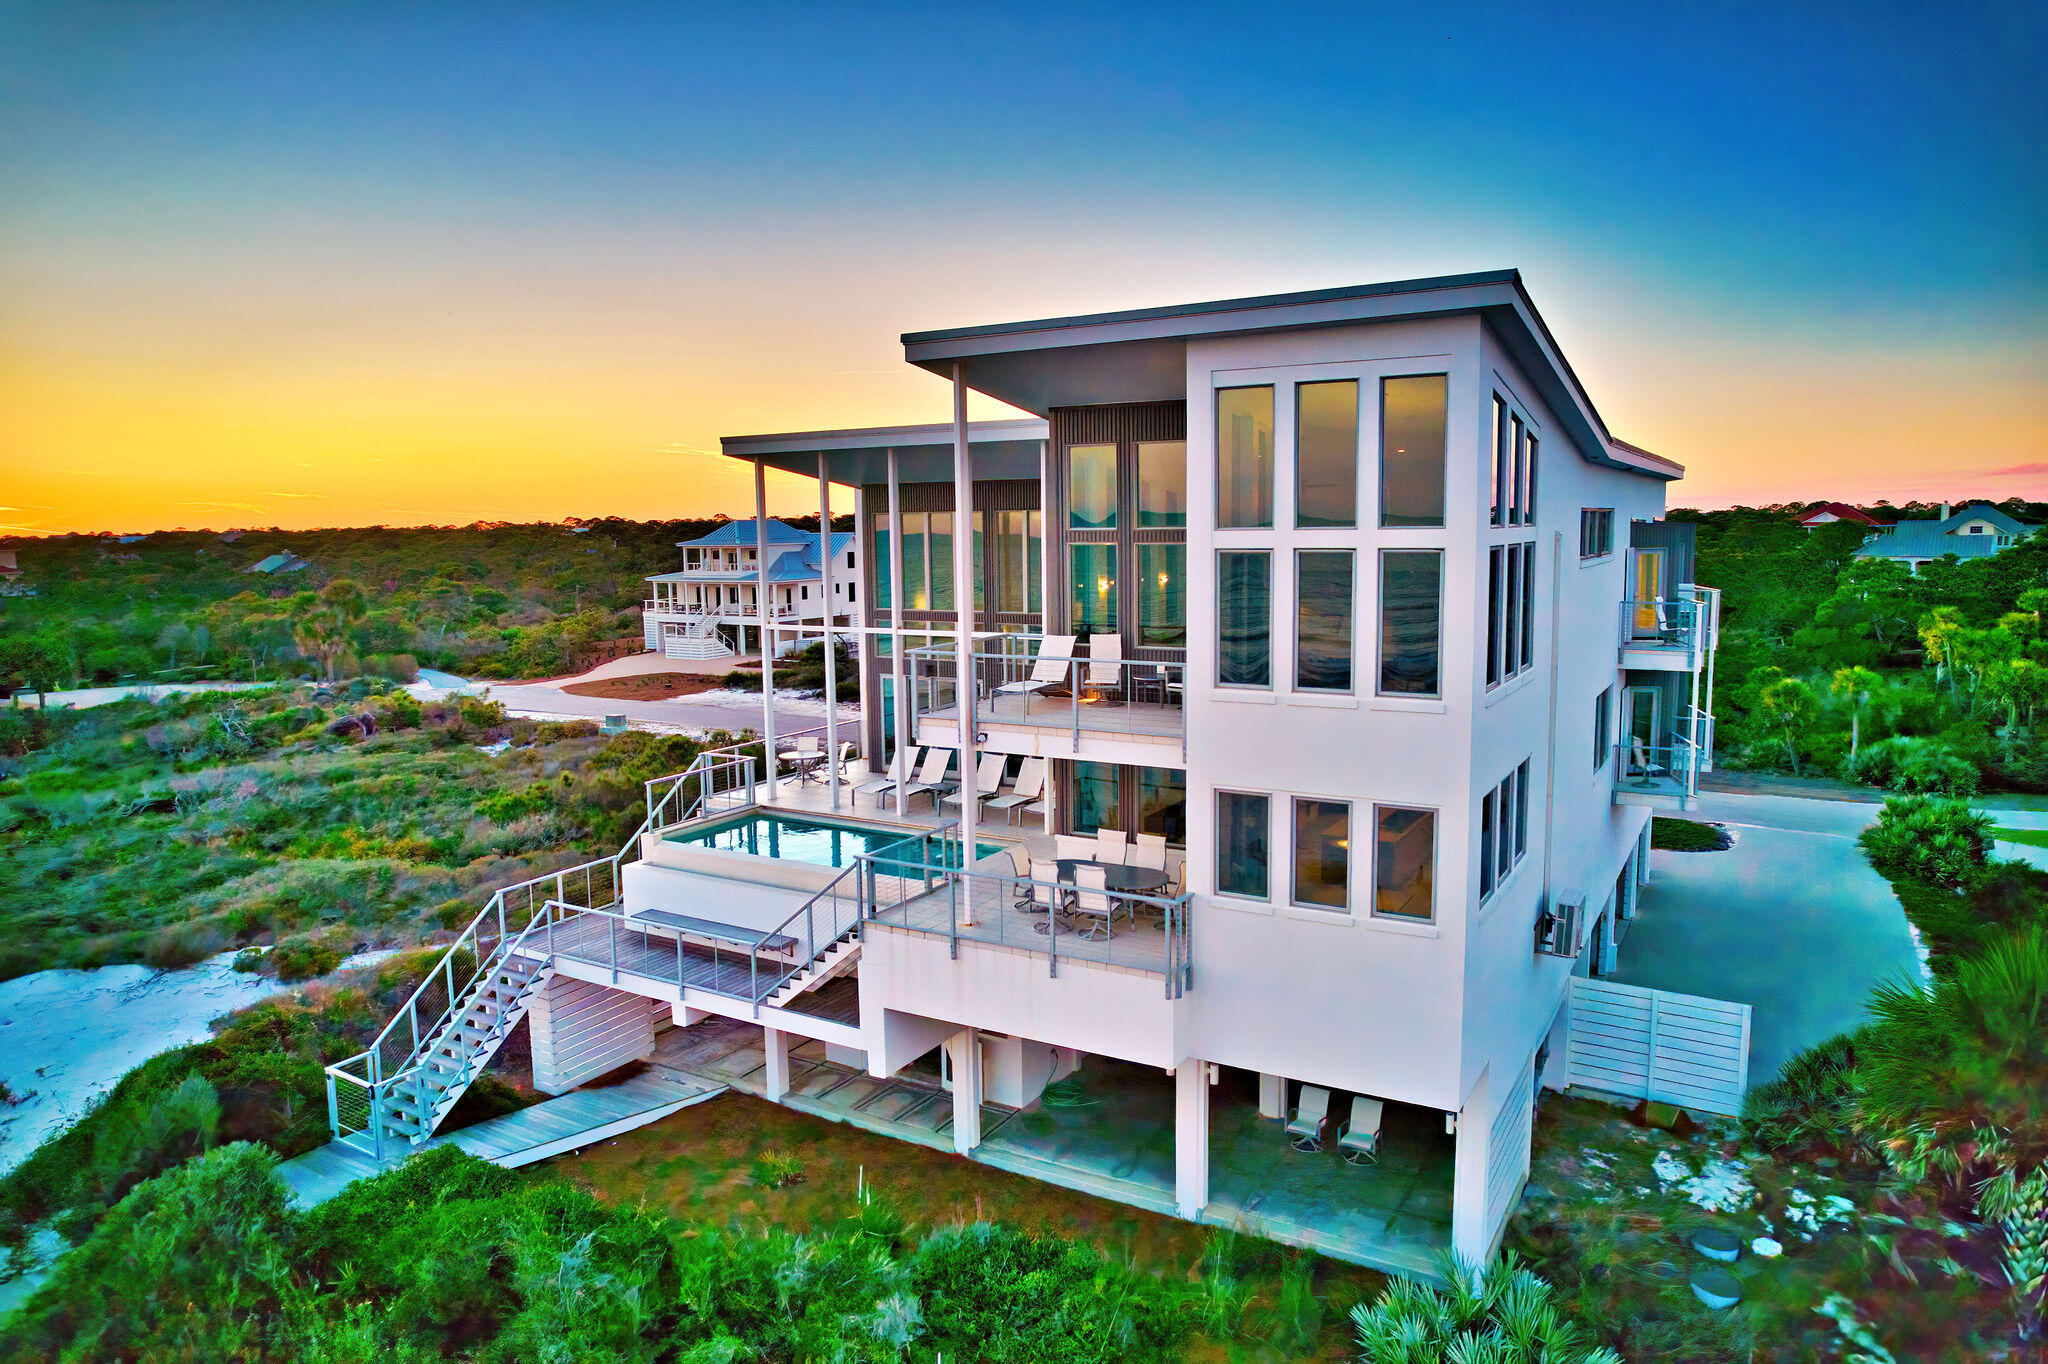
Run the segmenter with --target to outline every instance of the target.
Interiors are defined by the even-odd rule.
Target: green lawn
[[[1998,840],[2031,846],[2048,848],[2048,829],[2017,829],[1999,826],[1994,828],[1994,835]]]

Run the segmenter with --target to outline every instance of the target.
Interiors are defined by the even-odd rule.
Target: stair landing
[[[583,1089],[431,1139],[416,1147],[399,1140],[387,1141],[384,1165],[356,1147],[337,1141],[280,1164],[277,1172],[299,1205],[306,1208],[327,1200],[355,1181],[394,1167],[419,1150],[447,1144],[508,1169],[526,1165],[638,1128],[723,1092],[724,1086],[681,1081],[668,1074],[642,1074],[617,1085]]]

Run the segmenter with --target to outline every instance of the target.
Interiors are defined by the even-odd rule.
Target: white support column
[[[1047,631],[1045,623],[1053,608],[1055,583],[1060,579],[1054,561],[1053,504],[1049,440],[1040,442],[1039,461],[1041,556],[1041,593],[1040,630],[1041,638]],[[1059,785],[1049,759],[1046,780],[1041,801],[1043,807],[1042,832],[1049,837],[1054,835],[1059,827],[1058,793]]]
[[[1175,1070],[1176,1094],[1176,1207],[1181,1217],[1195,1220],[1206,1205],[1209,1195],[1209,1148],[1210,1106],[1209,1065],[1205,1062],[1191,1058],[1183,1061]]]
[[[827,461],[827,455],[821,450],[817,456],[820,515],[820,536],[821,588],[824,595],[823,630],[823,657],[825,692],[825,762],[831,809],[838,810],[841,802],[837,705],[838,701],[834,636],[833,567],[834,552]]]
[[[1486,1204],[1488,1161],[1488,1140],[1492,1122],[1490,1072],[1483,1072],[1458,1115],[1455,1147],[1452,1216],[1452,1248],[1460,1258],[1477,1265],[1485,1262],[1491,1249]]]
[[[1284,1121],[1285,1113],[1286,1078],[1280,1075],[1261,1073],[1259,1079],[1258,1113],[1261,1118]]]
[[[854,538],[856,571],[850,583],[849,624],[854,629],[855,657],[857,672],[857,701],[862,719],[857,736],[861,753],[867,761],[870,776],[879,776],[880,772],[874,765],[875,754],[880,750],[867,742],[867,723],[875,714],[873,696],[874,688],[869,665],[873,644],[867,628],[869,598],[858,575],[858,565],[865,561],[870,552],[869,533],[869,516],[864,487],[855,486],[855,527]],[[855,799],[849,792],[849,801]]]
[[[765,464],[757,458],[754,465],[756,543],[757,553],[756,604],[762,680],[764,755],[764,789],[766,798],[772,802],[777,795],[778,749],[775,725],[773,675],[773,653],[768,627],[768,573],[765,486]]]
[[[956,1151],[962,1154],[970,1153],[981,1141],[982,1058],[980,1035],[970,1028],[954,1035],[946,1041],[952,1080],[953,1108],[953,1132]]]
[[[768,1100],[779,1103],[787,1096],[790,1086],[789,1034],[775,1028],[765,1028],[764,1035],[766,1062],[765,1081]]]
[[[903,614],[904,584],[902,542],[902,518],[898,450],[892,446],[887,453],[887,470],[889,517],[888,551],[890,555],[892,702],[896,743],[893,764],[896,806],[899,818],[908,818],[908,797],[905,790],[911,775],[907,765],[913,710],[906,688],[905,640]]]
[[[956,645],[956,703],[958,726],[961,867],[972,867],[977,840],[978,801],[974,797],[978,760],[975,738],[974,581],[972,574],[973,513],[974,509],[971,448],[966,413],[966,388],[962,363],[955,361],[952,368],[953,396],[954,479],[953,587],[957,606]],[[962,926],[975,926],[972,883],[961,879],[966,892],[959,897]]]

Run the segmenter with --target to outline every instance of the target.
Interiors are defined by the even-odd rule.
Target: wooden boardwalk
[[[536,1105],[433,1138],[414,1148],[400,1139],[387,1140],[383,1166],[368,1154],[339,1140],[280,1164],[277,1172],[301,1207],[323,1203],[357,1180],[394,1167],[418,1151],[447,1144],[509,1169],[529,1164],[638,1128],[723,1092],[723,1086],[683,1082],[667,1074],[642,1074],[614,1086],[582,1089]]]

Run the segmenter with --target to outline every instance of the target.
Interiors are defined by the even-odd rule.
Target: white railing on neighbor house
[[[1083,732],[1163,738],[1177,743],[1185,760],[1184,662],[1042,652],[1043,636],[1019,633],[979,636],[973,652],[972,720],[1068,730],[1073,750],[1078,753]],[[941,644],[906,651],[915,721],[939,716],[959,703],[958,664],[953,645]]]

